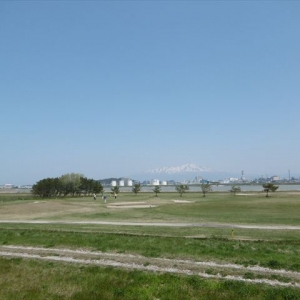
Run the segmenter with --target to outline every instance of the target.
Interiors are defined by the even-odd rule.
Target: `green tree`
[[[95,194],[103,192],[103,187],[100,182],[95,180],[84,177],[79,174],[71,173],[73,174],[65,174],[58,178],[49,178],[43,179],[34,184],[32,188],[32,194],[36,196],[43,197],[47,197],[49,198],[53,196],[58,197],[56,196],[79,195],[82,193],[90,195],[91,193],[95,193]]]
[[[186,185],[184,185],[180,184],[182,185],[177,185],[175,188],[176,190],[180,195],[181,198],[183,194],[184,193],[189,190],[189,187]]]
[[[93,180],[92,185],[92,193],[99,194],[104,192],[104,189],[102,185],[99,181]]]
[[[47,178],[39,181],[35,184],[33,185],[31,193],[35,196],[46,198],[49,198],[53,196],[57,196],[60,194],[61,190],[60,182],[58,178]]]
[[[117,186],[113,186],[115,187],[111,187],[111,194],[116,195],[118,195],[120,191],[120,188]]]
[[[235,197],[236,193],[241,192],[241,188],[240,187],[232,186],[230,190],[229,191],[233,194],[234,194]]]
[[[90,192],[90,185],[89,180],[85,177],[80,177],[80,184],[79,188],[81,192],[85,195],[89,194]]]
[[[153,191],[156,195],[157,198],[158,194],[159,193],[161,192],[161,187],[159,186],[155,186],[155,189],[154,187]]]
[[[280,186],[277,186],[271,183],[267,183],[262,185],[264,189],[263,191],[266,192],[266,197],[269,197],[269,192],[275,192],[278,188]]]
[[[132,188],[132,192],[136,194],[135,195],[141,191],[141,184],[139,183],[135,183],[137,184],[134,184]]]
[[[200,185],[202,193],[203,193],[203,197],[204,197],[207,195],[205,194],[212,191],[212,187],[210,186],[213,186],[209,183],[204,183]]]
[[[84,193],[84,195],[90,195],[94,193],[96,194],[104,192],[103,191],[103,187],[100,182],[92,179],[89,179],[85,177],[80,177],[80,180],[79,193]]]
[[[70,194],[73,196],[76,194],[80,194],[80,192],[81,178],[85,176],[84,175],[77,173],[69,173],[63,175],[59,178],[63,186],[64,194],[65,196],[69,194]]]

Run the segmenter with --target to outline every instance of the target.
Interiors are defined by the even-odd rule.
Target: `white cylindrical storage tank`
[[[133,181],[132,180],[128,180],[127,185],[129,186],[133,186]]]
[[[113,187],[117,185],[117,182],[115,181],[111,181],[111,186],[113,186]]]
[[[124,186],[125,184],[124,180],[120,180],[119,182],[119,186]]]
[[[162,180],[161,185],[167,185],[167,181],[163,181]]]
[[[152,185],[159,185],[159,180],[158,179],[154,179],[152,182]]]

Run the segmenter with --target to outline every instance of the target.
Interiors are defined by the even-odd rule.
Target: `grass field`
[[[0,197],[0,299],[300,299],[300,242],[299,238],[300,224],[300,194],[277,192],[267,198],[261,193],[252,193],[234,196],[228,193],[209,193],[205,198],[199,193],[187,193],[180,197],[178,193],[160,193],[158,197],[154,197],[154,193],[141,193],[136,196],[130,193],[119,194],[117,199],[109,197],[107,203],[87,197],[59,199],[32,199],[2,195]],[[111,265],[106,265],[106,255],[110,255]],[[77,250],[88,251],[84,254],[76,252]],[[153,272],[154,265],[158,271]]]

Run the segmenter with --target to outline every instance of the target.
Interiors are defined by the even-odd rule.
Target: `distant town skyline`
[[[149,181],[150,182],[166,182],[173,181],[184,182],[182,181],[193,182],[196,177],[198,181],[203,179],[204,180],[217,181],[227,183],[244,180],[245,181],[250,181],[258,179],[262,180],[267,179],[276,180],[288,180],[295,179],[300,180],[300,173],[293,173],[289,170],[284,174],[275,173],[269,174],[248,174],[243,170],[237,173],[222,171],[215,171],[208,168],[203,168],[193,163],[191,164],[185,164],[181,166],[165,167],[145,171],[129,176],[123,176],[117,175],[104,178],[92,178],[95,180],[106,180],[110,178],[114,181],[117,179],[124,181],[124,179],[131,181],[132,180],[137,180],[141,182]],[[0,187],[9,186],[29,186],[35,183],[39,180],[47,178],[52,176],[46,176],[31,183],[20,183],[12,182],[0,183]],[[66,173],[56,176],[57,178]],[[84,176],[87,174],[78,173]]]
[[[4,1],[0,1],[1,66],[0,71],[1,127],[0,167],[0,183],[31,184],[47,177],[55,177],[74,172],[96,179],[118,176],[131,177],[143,171],[168,166],[178,166],[191,162],[222,172],[238,174],[244,169],[247,176],[276,175],[283,177],[291,169],[291,176],[299,176],[300,168],[298,134],[299,130],[300,92],[299,78],[300,68],[300,1]]]

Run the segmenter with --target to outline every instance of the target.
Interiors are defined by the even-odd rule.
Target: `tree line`
[[[98,181],[91,179],[85,177],[84,175],[76,173],[70,173],[54,178],[46,178],[39,181],[33,185],[32,190],[32,194],[39,197],[46,198],[68,196],[79,196],[84,195],[86,196],[94,194],[103,193],[104,190],[102,185]]]
[[[94,194],[104,193],[104,188],[100,182],[92,179],[86,178],[84,175],[76,173],[69,173],[56,178],[49,178],[43,179],[34,184],[32,188],[32,194],[36,196],[46,198],[68,196],[82,196],[80,195],[88,196]],[[266,194],[266,197],[269,197],[269,192],[275,192],[279,187],[271,183],[267,183],[263,185],[263,190]],[[204,198],[206,194],[212,191],[212,184],[208,182],[200,185],[201,190]],[[175,190],[180,194],[181,198],[183,194],[189,190],[189,186],[181,184],[176,186],[175,185]],[[132,188],[132,192],[136,195],[140,192],[142,187],[140,183],[135,183]],[[235,197],[236,193],[241,192],[241,187],[232,186],[231,190],[229,190]],[[111,193],[116,196],[120,192],[119,187],[115,186],[116,187],[111,187]],[[161,186],[155,186],[153,190],[157,197],[161,190]]]
[[[262,185],[263,189],[263,193],[264,191],[266,193],[266,197],[269,197],[269,192],[275,192],[278,188],[280,186],[277,186],[272,183],[267,183]],[[212,192],[212,184],[208,182],[209,183],[204,183],[200,185],[201,190],[203,195],[203,197],[205,197],[207,193]],[[182,185],[177,185],[175,188],[178,193],[179,193],[181,197],[183,194],[184,193],[189,190],[189,187],[190,186],[181,184]],[[228,191],[231,192],[235,197],[236,193],[242,192],[240,187],[232,186],[230,190]],[[158,192],[160,192],[160,189],[157,190],[152,190],[156,193],[156,197]]]

